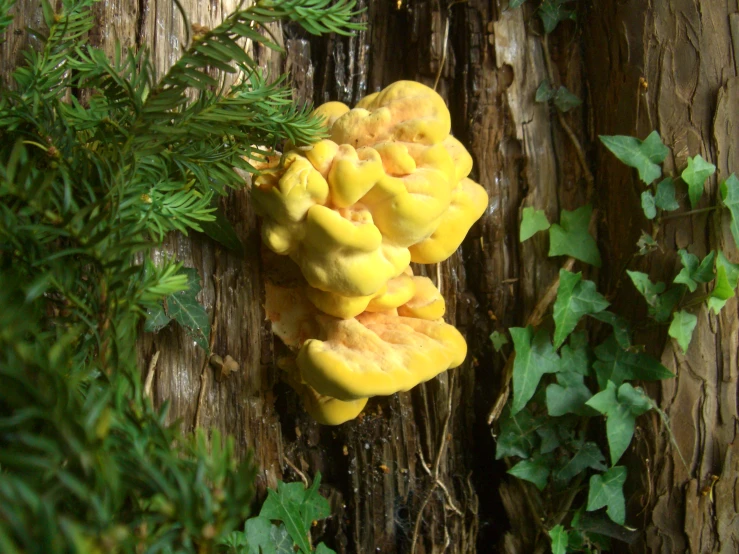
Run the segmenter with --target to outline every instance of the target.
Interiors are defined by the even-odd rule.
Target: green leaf
[[[169,323],[171,319],[165,312],[164,307],[162,303],[159,303],[155,306],[147,308],[147,315],[145,320],[144,329],[145,332],[150,332],[157,333]]]
[[[655,284],[651,282],[648,275],[642,272],[627,270],[627,273],[638,291],[645,299],[650,306],[656,305],[658,296],[661,293],[665,291],[665,285],[662,281]]]
[[[540,231],[549,230],[550,224],[543,210],[537,210],[532,207],[527,207],[523,209],[521,226],[520,229],[520,242],[524,242]]]
[[[623,383],[619,388],[610,380],[604,390],[594,396],[585,404],[608,417],[606,423],[607,436],[611,457],[611,464],[615,465],[629,446],[634,433],[636,417],[652,409],[652,403],[640,389],[636,389],[628,383]]]
[[[599,136],[602,143],[623,163],[638,170],[640,178],[645,184],[650,184],[662,175],[660,165],[669,153],[669,149],[663,144],[657,131],[653,131],[644,141],[628,136]]]
[[[535,96],[535,102],[540,103],[545,103],[549,101],[554,98],[556,92],[552,88],[548,79],[546,79],[541,82],[536,91]]]
[[[538,12],[543,24],[545,33],[548,34],[554,31],[559,22],[569,19],[575,20],[575,11],[564,6],[572,0],[543,0],[539,8]]]
[[[294,542],[292,537],[290,535],[285,524],[281,524],[279,525],[272,525],[270,532],[270,537],[275,549],[275,554],[295,554]]]
[[[682,172],[681,176],[683,180],[688,186],[688,191],[692,209],[696,206],[700,200],[704,190],[704,184],[706,179],[715,173],[716,166],[703,159],[699,154],[692,158],[688,158],[686,169]]]
[[[263,505],[259,517],[283,522],[287,531],[296,545],[304,552],[310,552],[309,534],[310,528],[305,525],[301,511],[301,507],[306,494],[302,483],[286,483],[278,482],[278,488],[277,492],[268,488],[268,496]]]
[[[522,458],[526,458],[530,457],[532,450],[536,447],[538,442],[536,431],[538,427],[542,425],[542,419],[534,417],[528,409],[524,409],[512,416],[509,411],[502,419],[500,429],[496,443],[496,459],[501,459],[505,457],[517,456]]]
[[[681,285],[672,288],[665,292],[665,284],[662,282],[652,283],[647,274],[640,272],[627,270],[627,273],[635,286],[640,293],[645,299],[649,308],[649,313],[657,322],[666,322],[669,318],[674,307],[683,295],[685,288]]]
[[[528,481],[534,484],[539,490],[543,490],[547,484],[551,469],[550,465],[551,461],[549,455],[544,456],[537,456],[531,459],[523,460],[519,462],[506,472],[520,479]]]
[[[686,285],[692,293],[696,290],[698,283],[707,283],[714,279],[714,274],[713,269],[715,256],[715,252],[711,251],[701,262],[695,255],[688,253],[686,250],[682,249],[677,252],[680,255],[683,267],[679,274],[675,277],[674,282]]]
[[[560,269],[560,281],[556,299],[553,309],[553,315],[555,324],[554,347],[559,348],[574,329],[581,318],[586,315],[600,312],[606,309],[609,304],[602,295],[597,292],[595,284],[591,281],[582,281],[582,273],[573,273]]]
[[[527,0],[510,0],[509,3],[509,7],[510,9],[514,9],[519,7]]]
[[[681,310],[672,316],[672,322],[670,325],[669,335],[676,340],[683,352],[687,352],[690,345],[690,341],[693,337],[693,331],[699,319],[694,315],[685,311]]]
[[[561,352],[561,361],[560,366],[562,372],[575,372],[585,376],[590,375],[590,358],[587,335],[583,330],[570,335],[569,344],[562,347]]]
[[[212,221],[203,221],[199,223],[205,234],[236,254],[243,255],[244,251],[244,246],[232,225],[228,220],[222,210],[219,208],[212,214],[216,218]]]
[[[581,207],[574,211],[562,210],[559,224],[554,224],[549,228],[550,238],[549,256],[555,256],[562,255],[571,256],[579,260],[597,267],[601,266],[601,258],[594,238],[589,234],[588,229],[592,213],[592,206],[587,205]]]
[[[739,179],[732,173],[720,186],[722,202],[730,212],[731,216],[731,223],[730,228],[737,248],[739,248]]]
[[[560,360],[551,343],[548,333],[544,330],[538,330],[535,336],[531,326],[524,328],[510,328],[515,350],[515,357],[513,369],[513,399],[511,411],[514,415],[521,411],[534,394],[542,376],[547,373],[556,373],[560,368]]]
[[[611,326],[613,330],[614,336],[618,345],[627,350],[631,345],[631,330],[628,321],[623,317],[615,314],[609,311],[605,311],[595,314],[590,315],[595,319]]]
[[[666,211],[672,211],[676,210],[680,207],[675,195],[675,187],[672,178],[667,177],[658,184],[654,200],[657,207]]]
[[[725,273],[728,284],[730,288],[735,289],[739,283],[739,264],[735,264],[729,261],[725,256],[722,251],[719,251],[716,262],[716,268],[723,268]]]
[[[651,381],[671,378],[675,376],[654,358],[644,353],[638,352],[630,352],[620,347],[614,335],[610,335],[602,344],[595,348],[595,353],[597,360],[593,365],[599,386],[602,390],[606,388],[608,381],[611,381],[618,386],[626,380],[640,380]]]
[[[503,346],[509,343],[508,338],[503,334],[495,330],[489,337],[491,341],[496,352],[500,352]]]
[[[276,550],[274,540],[272,536],[272,530],[274,526],[269,519],[259,516],[247,520],[244,529],[248,545],[248,554],[276,554]]]
[[[626,480],[627,474],[626,468],[622,466],[616,466],[601,475],[593,475],[590,480],[588,499],[586,510],[591,511],[606,507],[608,516],[615,522],[621,525],[625,525],[625,500],[623,492],[623,486]]]
[[[728,277],[727,265],[717,264],[717,270],[715,284],[707,303],[709,309],[714,311],[717,315],[722,309],[728,300],[734,296],[734,288]]]
[[[566,464],[559,470],[555,473],[554,478],[559,481],[568,482],[577,475],[589,468],[599,471],[604,471],[608,468],[604,464],[605,458],[597,444],[593,442],[586,442]]]
[[[315,550],[315,554],[336,554],[336,552],[332,549],[326,546],[325,543],[321,542],[317,546]]]
[[[559,524],[548,531],[552,544],[552,554],[566,554],[569,541],[569,536],[563,525]]]
[[[546,403],[548,412],[551,417],[558,417],[569,413],[583,415],[590,415],[591,412],[586,409],[584,411],[585,404],[592,396],[590,389],[584,384],[584,375],[573,372],[561,372],[556,374],[557,384],[553,383],[547,386],[546,391]]]
[[[582,101],[575,95],[563,86],[560,86],[554,97],[554,104],[557,109],[564,113],[582,104]]]
[[[196,270],[192,268],[183,268],[177,273],[186,275],[188,279],[188,286],[186,290],[175,293],[165,298],[167,315],[188,330],[195,342],[205,351],[209,352],[210,320],[206,310],[197,300],[196,296],[201,291],[200,278]]]
[[[649,190],[641,192],[641,203],[642,209],[647,219],[651,220],[655,218],[657,213],[656,209],[655,198]]]
[[[557,427],[550,424],[556,420],[550,418],[546,425],[543,425],[536,429],[536,434],[540,437],[541,442],[539,446],[539,454],[547,454],[557,449],[561,444],[561,442]]]
[[[637,247],[639,248],[638,254],[644,256],[648,254],[658,248],[658,244],[657,243],[652,236],[647,233],[642,231],[641,235],[637,243]]]

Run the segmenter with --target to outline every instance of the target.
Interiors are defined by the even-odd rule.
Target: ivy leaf
[[[545,103],[554,98],[555,92],[553,88],[552,88],[548,79],[544,79],[537,88],[535,95],[535,103]]]
[[[494,331],[489,337],[491,341],[496,352],[500,352],[503,346],[509,342],[506,336],[498,331]]]
[[[723,204],[729,209],[731,216],[731,223],[730,228],[737,247],[739,248],[739,179],[732,173],[720,186],[721,195]]]
[[[537,210],[532,207],[527,207],[523,209],[521,226],[520,227],[520,242],[524,242],[540,231],[549,230],[550,224],[543,210]]]
[[[707,283],[714,279],[714,274],[713,269],[715,256],[715,252],[711,251],[700,263],[697,256],[689,253],[686,250],[682,249],[677,252],[680,255],[683,267],[679,274],[675,277],[674,282],[686,285],[692,293],[696,290],[698,283]]]
[[[671,177],[665,177],[657,186],[655,197],[655,203],[658,208],[667,211],[673,211],[679,209],[679,204],[676,200],[674,183]]]
[[[205,309],[197,300],[197,294],[201,291],[200,278],[195,268],[182,268],[179,273],[187,275],[187,289],[173,294],[166,298],[167,315],[185,328],[200,347],[207,352],[209,351],[210,319]]]
[[[510,0],[509,3],[509,7],[510,9],[514,9],[519,7],[527,0]]]
[[[557,428],[550,423],[557,420],[549,419],[548,425],[543,425],[536,430],[537,435],[540,437],[541,441],[539,448],[539,452],[542,454],[546,454],[552,452],[561,445],[561,442]]]
[[[682,172],[681,176],[683,180],[688,186],[688,191],[692,209],[698,204],[703,193],[705,180],[716,172],[716,166],[703,159],[699,154],[692,158],[688,158],[686,169]]]
[[[526,458],[530,457],[532,450],[536,447],[538,442],[536,431],[538,427],[542,425],[542,419],[534,417],[528,409],[525,409],[512,416],[510,412],[501,420],[500,432],[497,438],[496,447],[496,459],[500,459],[506,457],[517,456],[522,458]]]
[[[586,405],[605,415],[607,436],[611,457],[611,464],[615,465],[629,446],[634,433],[636,417],[652,409],[652,403],[641,389],[637,389],[628,383],[623,383],[619,388],[610,380],[605,389],[587,401]]]
[[[589,369],[590,361],[587,336],[583,330],[570,335],[569,345],[563,346],[561,350],[561,361],[560,366],[562,372],[575,372],[587,377],[590,373]]]
[[[675,338],[685,354],[692,339],[692,335],[697,323],[697,316],[682,310],[675,313],[671,324],[668,333],[671,337]]]
[[[652,306],[656,305],[658,296],[666,289],[664,282],[652,283],[648,275],[642,272],[627,270],[627,273],[638,291],[645,299],[648,305]]]
[[[539,8],[539,15],[543,24],[545,33],[549,34],[556,28],[559,22],[569,19],[575,20],[575,12],[564,6],[572,0],[543,0]]]
[[[315,550],[315,554],[336,554],[336,552],[332,549],[326,546],[325,543],[321,542],[317,546]]]
[[[602,390],[606,388],[608,381],[612,381],[617,386],[627,380],[640,380],[651,381],[671,378],[675,376],[654,358],[644,353],[638,352],[630,352],[620,347],[614,335],[612,335],[594,349],[597,360],[593,364],[599,386]]]
[[[552,544],[552,554],[566,554],[569,541],[568,533],[564,528],[564,526],[560,524],[548,531]]]
[[[639,248],[639,255],[643,256],[648,254],[659,247],[657,243],[652,236],[647,233],[643,231],[637,243],[637,247]]]
[[[549,476],[551,472],[551,455],[540,455],[526,460],[522,460],[508,470],[507,473],[512,475],[520,479],[528,481],[534,484],[540,491],[544,489],[547,484]]]
[[[244,533],[246,537],[248,545],[248,554],[275,554],[276,550],[274,540],[272,536],[272,529],[277,526],[272,524],[270,520],[264,517],[259,516],[247,519],[244,529]]]
[[[589,234],[588,229],[592,213],[592,206],[586,205],[574,211],[562,210],[559,224],[554,224],[549,228],[550,242],[549,257],[561,255],[571,256],[579,260],[597,267],[601,266],[601,258],[594,238]]]
[[[295,554],[294,542],[288,531],[285,524],[278,525],[272,525],[270,532],[270,536],[274,549],[275,554]]]
[[[730,298],[734,296],[734,287],[732,287],[728,277],[726,266],[717,264],[717,271],[715,284],[707,303],[709,309],[714,311],[714,313],[718,314]]]
[[[641,192],[641,203],[642,209],[647,219],[651,220],[655,218],[657,213],[656,208],[655,198],[649,190]]]
[[[553,316],[555,324],[554,341],[555,350],[561,346],[583,316],[600,312],[606,309],[610,305],[602,295],[597,292],[595,284],[591,281],[582,281],[582,273],[573,273],[560,269],[560,282],[555,303],[553,309]]]
[[[515,348],[515,357],[513,369],[513,399],[511,411],[514,415],[522,409],[534,394],[542,376],[547,373],[556,373],[560,368],[560,360],[551,343],[548,333],[544,330],[538,330],[535,336],[531,326],[524,328],[509,328]]]
[[[663,144],[657,131],[653,131],[644,141],[628,136],[599,136],[602,143],[623,163],[638,170],[640,179],[648,185],[661,176],[662,172],[659,164],[661,164],[669,153],[669,149]]]
[[[627,350],[631,345],[631,330],[628,321],[623,317],[615,314],[609,311],[605,311],[590,315],[595,319],[611,326],[613,330],[614,336],[618,345]]]
[[[283,522],[287,531],[295,544],[304,552],[312,552],[309,541],[309,533],[313,521],[327,517],[331,513],[327,500],[319,495],[318,490],[320,483],[320,474],[317,474],[311,488],[306,490],[302,483],[288,483],[278,482],[277,491],[269,489],[267,498],[264,503],[260,512],[259,517]],[[292,549],[292,542],[289,547]]]
[[[564,113],[582,104],[582,102],[576,95],[571,92],[564,86],[561,86],[556,92],[554,96],[554,106],[560,111]]]
[[[597,444],[593,442],[586,442],[576,453],[554,476],[556,480],[568,482],[578,474],[589,468],[599,471],[604,471],[608,468],[604,464],[605,458]]]
[[[244,246],[234,228],[218,205],[218,201],[215,197],[211,206],[217,210],[211,214],[216,218],[211,221],[203,221],[199,222],[202,229],[205,234],[236,254],[243,255],[244,251]]]
[[[623,486],[626,480],[627,474],[626,468],[622,466],[615,466],[601,475],[593,475],[590,480],[589,492],[586,510],[591,511],[606,507],[608,516],[615,522],[621,525],[625,525],[625,500],[623,492]]]
[[[739,264],[735,264],[729,261],[721,251],[719,251],[716,262],[717,270],[720,266],[724,269],[729,286],[733,289],[735,289],[739,283]]]
[[[171,319],[166,313],[164,309],[164,305],[162,303],[158,303],[155,307],[151,307],[147,308],[147,314],[144,326],[144,331],[156,333],[168,325]]]
[[[553,383],[547,386],[546,391],[546,403],[548,412],[551,417],[558,417],[569,413],[583,415],[591,415],[587,409],[584,410],[585,404],[592,396],[590,389],[584,384],[584,375],[573,372],[561,372],[556,374],[557,384]]]
[[[666,287],[664,282],[652,283],[647,274],[640,272],[627,270],[627,273],[635,286],[640,293],[645,299],[649,308],[649,315],[659,322],[666,322],[669,318],[673,309],[682,296],[684,290],[684,286],[673,287],[664,293]]]

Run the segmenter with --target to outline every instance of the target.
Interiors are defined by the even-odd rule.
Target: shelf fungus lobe
[[[324,118],[329,137],[306,149],[289,149],[276,165],[265,169],[254,181],[251,192],[257,211],[262,217],[262,241],[273,252],[290,257],[299,276],[287,285],[267,284],[266,309],[274,331],[294,353],[293,360],[279,364],[287,372],[286,380],[299,392],[308,411],[321,423],[337,424],[357,416],[369,397],[405,391],[463,362],[467,345],[458,330],[443,321],[444,299],[427,277],[413,276],[409,263],[436,264],[451,256],[488,205],[485,189],[468,178],[473,162],[463,145],[450,135],[451,119],[442,97],[421,83],[400,81],[361,100],[353,110],[337,101],[322,105],[314,112]]]

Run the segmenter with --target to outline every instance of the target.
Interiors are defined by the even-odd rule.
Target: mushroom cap
[[[251,191],[258,213],[263,216],[262,235],[264,243],[275,252],[289,256],[297,263],[310,286],[326,293],[321,300],[316,292],[313,297],[317,304],[334,305],[327,313],[351,318],[364,300],[358,300],[351,310],[345,311],[330,295],[379,298],[391,280],[399,277],[409,262],[434,263],[447,258],[456,250],[471,226],[483,213],[488,200],[484,189],[466,177],[472,168],[472,158],[461,143],[450,135],[450,116],[443,99],[432,89],[416,82],[400,81],[361,100],[353,110],[338,102],[330,102],[316,109],[315,114],[324,117],[330,139],[320,141],[307,150],[291,150],[285,153],[278,167],[267,169],[255,179]]]
[[[457,329],[443,322],[366,312],[353,319],[342,320],[328,316],[318,316],[326,340],[310,339],[304,343],[297,357],[297,364],[303,381],[313,387],[318,393],[347,401],[379,395],[390,395],[400,391],[406,391],[448,369],[459,366],[466,356],[467,347],[464,339]]]

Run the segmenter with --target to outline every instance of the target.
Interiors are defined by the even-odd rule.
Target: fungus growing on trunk
[[[419,83],[402,80],[360,101],[354,109],[333,101],[316,109],[325,119],[329,136],[306,150],[289,149],[277,165],[263,170],[255,179],[250,192],[262,221],[262,240],[272,252],[290,257],[299,276],[286,286],[266,284],[266,310],[274,331],[296,354],[294,360],[280,364],[288,381],[300,394],[308,411],[321,423],[337,424],[357,416],[369,397],[405,391],[463,362],[467,345],[459,332],[442,320],[446,306],[440,292],[427,277],[413,276],[409,263],[435,264],[448,258],[458,248],[472,224],[483,214],[489,198],[482,187],[468,178],[473,162],[463,145],[449,134],[451,126],[449,111],[438,93]]]

